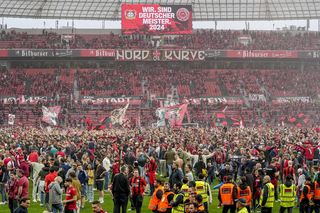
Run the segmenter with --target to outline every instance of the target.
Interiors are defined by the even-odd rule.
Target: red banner
[[[298,58],[298,51],[293,51],[287,50],[289,51],[275,50],[227,50],[227,54],[226,52],[227,57],[232,58]]]
[[[136,33],[141,34],[192,34],[192,5],[170,5],[148,4],[122,4],[122,34],[132,34]]]
[[[83,57],[115,57],[115,50],[113,49],[81,49],[80,52],[80,56]]]
[[[8,57],[8,50],[6,49],[0,49],[0,57]]]

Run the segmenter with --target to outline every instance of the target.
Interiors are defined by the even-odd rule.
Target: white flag
[[[56,126],[57,124],[58,115],[59,115],[61,108],[61,106],[48,107],[48,108],[44,106],[42,106],[42,110],[43,114],[42,121],[43,121],[51,125],[52,125]]]
[[[115,125],[113,124],[118,124],[122,125],[125,117],[126,111],[129,105],[129,102],[125,107],[118,109],[113,110],[110,114],[111,114],[110,116],[112,124]]]

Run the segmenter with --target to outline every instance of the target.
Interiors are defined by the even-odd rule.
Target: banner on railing
[[[117,61],[200,61],[217,58],[236,58],[245,59],[249,58],[254,59],[296,59],[300,58],[305,59],[316,59],[320,58],[320,50],[242,50],[238,50],[200,49],[176,49],[172,48],[160,49],[155,49],[149,48],[151,49],[0,49],[0,58],[71,58],[104,58],[113,59]]]
[[[249,94],[249,98],[248,96],[249,101],[255,101],[262,102],[266,102],[266,98],[264,94]]]
[[[310,97],[306,96],[302,96],[300,97],[276,97],[273,101],[272,99],[272,103],[277,104],[290,103],[299,102],[308,103],[312,102],[312,99]]]
[[[205,60],[205,51],[201,50],[142,50],[132,49],[128,49],[126,50],[116,50],[116,53],[115,60],[120,61],[201,61]]]

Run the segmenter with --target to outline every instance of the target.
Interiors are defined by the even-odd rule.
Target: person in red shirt
[[[24,171],[19,169],[18,171],[17,169],[17,175],[19,178],[17,186],[18,186],[17,199],[22,199],[20,198],[28,197],[29,191],[29,182],[28,178],[24,175]]]
[[[141,209],[143,201],[143,197],[145,193],[144,193],[146,185],[146,181],[139,175],[139,171],[136,167],[133,172],[133,176],[130,182],[131,189],[132,193],[132,200],[136,210],[136,213],[141,213]]]
[[[39,157],[38,153],[36,149],[33,149],[31,153],[29,154],[28,159],[30,162],[38,162],[39,158]]]
[[[14,208],[15,210],[18,206],[17,196],[18,190],[18,181],[14,172],[11,172],[10,174],[10,178],[7,185],[8,199],[9,202],[8,203],[10,211],[12,213],[14,212]]]
[[[25,176],[28,178],[30,174],[30,167],[28,163],[29,162],[27,162],[23,159],[20,160],[20,164],[19,168],[22,170],[23,170]]]
[[[150,191],[150,195],[151,197],[155,189],[154,185],[155,183],[156,177],[156,173],[157,165],[153,157],[151,157],[150,156],[149,161],[146,165],[146,172],[148,177],[149,177]]]
[[[48,173],[45,177],[45,186],[44,184],[45,192],[45,201],[46,205],[48,204],[49,200],[49,187],[50,183],[52,183],[57,176],[57,172],[55,171],[54,167],[50,167],[49,174]]]
[[[63,152],[61,148],[58,148],[58,153],[57,151],[56,155],[61,157],[64,158],[65,157],[65,153]]]
[[[66,197],[64,201],[63,199],[64,208],[65,208],[64,212],[67,213],[76,213],[77,211],[77,203],[76,205],[77,199],[77,193],[76,189],[72,186],[72,180],[71,178],[67,178],[65,181],[66,191]]]

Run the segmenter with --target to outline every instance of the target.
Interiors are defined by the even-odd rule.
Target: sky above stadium
[[[38,28],[42,29],[45,28],[49,29],[52,28],[56,28],[56,20],[36,19],[7,18],[2,18],[0,24],[7,24],[7,28]],[[307,27],[307,20],[288,20],[286,21],[249,21],[250,30],[276,30],[279,28],[288,27],[288,28],[292,25],[299,27]],[[217,29],[229,29],[240,30],[245,29],[245,22],[243,21],[225,22],[227,21],[218,21],[217,24]],[[74,20],[74,27],[80,29],[85,28],[96,29],[102,29],[102,21],[96,21]],[[215,22],[193,22],[193,29],[215,29]],[[105,29],[121,29],[121,21],[105,21]],[[58,28],[71,27],[72,25],[72,20],[59,20]],[[310,20],[310,31],[319,31],[319,27],[318,20]]]

